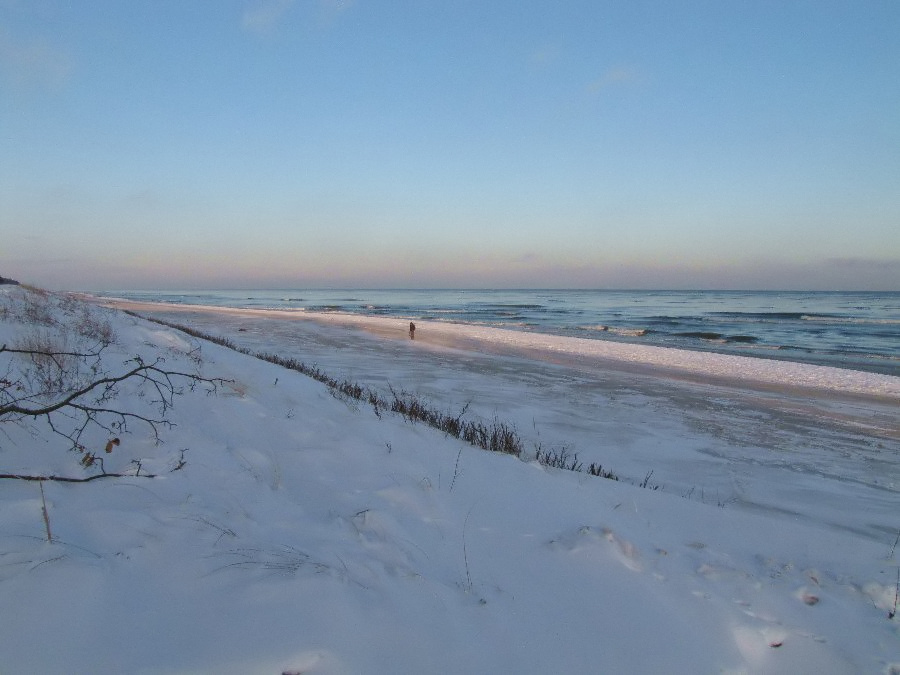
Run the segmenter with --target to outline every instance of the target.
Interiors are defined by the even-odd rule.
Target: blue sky
[[[900,2],[765,1],[592,1],[157,0],[0,0],[0,275],[54,288],[506,287],[900,289]]]

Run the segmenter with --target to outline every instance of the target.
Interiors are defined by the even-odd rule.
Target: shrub
[[[539,448],[536,453],[536,460],[540,463],[546,466],[579,472],[583,471],[583,464],[577,460],[577,453],[570,456],[567,448],[563,447],[558,450],[548,450],[544,451]]]
[[[136,355],[119,364],[111,362],[106,351],[114,338],[112,326],[97,309],[42,291],[27,291],[19,301],[12,300],[16,310],[15,318],[31,325],[42,324],[13,345],[0,344],[0,423],[10,423],[32,429],[40,421],[47,424],[52,432],[68,440],[71,449],[81,453],[83,466],[98,464],[103,473],[102,459],[85,449],[100,437],[104,442],[127,431],[130,422],[146,425],[158,442],[160,428],[171,425],[166,416],[183,384],[192,389],[202,382],[211,392],[225,380],[204,378],[197,374],[168,369],[161,358],[149,362]],[[127,381],[134,385],[138,405],[116,403],[121,386]]]

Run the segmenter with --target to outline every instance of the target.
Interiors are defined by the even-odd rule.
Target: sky
[[[136,289],[357,287],[388,288],[654,288],[900,290],[900,1],[609,1],[137,0],[0,0],[0,275],[49,288],[88,290]]]

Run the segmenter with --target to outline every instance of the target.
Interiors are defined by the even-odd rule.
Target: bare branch
[[[15,414],[34,417],[48,415],[68,406],[78,409],[103,412],[102,409],[78,405],[77,400],[98,388],[105,387],[107,392],[111,391],[110,385],[114,385],[134,377],[138,377],[143,380],[152,384],[159,394],[165,410],[171,406],[171,397],[177,393],[171,378],[176,377],[185,378],[195,384],[201,382],[214,386],[226,382],[221,378],[205,378],[196,374],[165,370],[157,366],[162,360],[158,359],[152,364],[145,364],[138,356],[129,362],[137,362],[137,366],[120,375],[103,377],[69,393],[61,399],[51,404],[36,408],[23,407],[15,403],[0,407],[0,417],[11,414]],[[156,379],[155,375],[161,379]]]
[[[95,351],[86,352],[47,351],[31,349],[8,348],[5,344],[0,347],[0,353],[6,352],[16,354],[27,355],[33,359],[39,357],[47,357],[55,360],[59,357],[64,357],[66,356],[85,359],[99,357],[106,345],[100,344]]]
[[[104,462],[131,425],[146,427],[157,444],[161,442],[161,431],[175,426],[169,414],[177,396],[201,386],[210,394],[226,379],[205,377],[200,374],[202,359],[199,344],[186,353],[173,348],[183,369],[169,367],[158,350],[154,356],[124,355],[117,361],[111,346],[118,343],[110,313],[82,302],[73,297],[26,289],[25,293],[0,298],[0,321],[9,322],[19,337],[0,343],[0,439],[15,443],[18,436],[13,430],[42,439],[47,433],[64,438],[70,450],[78,453],[81,467],[89,468],[92,475],[81,478],[53,475],[0,473],[0,478],[35,481],[87,482],[101,477],[152,476],[144,471],[141,462],[132,460],[137,469],[126,473],[107,472]],[[183,452],[175,471],[185,465]]]
[[[149,473],[137,474],[107,473],[101,473],[93,475],[79,478],[71,477],[50,475],[46,476],[40,475],[0,474],[0,479],[12,479],[37,482],[50,481],[61,482],[78,483],[89,482],[100,478],[129,477],[156,478],[156,474],[147,474]]]
[[[60,370],[58,389],[65,390],[67,386],[76,388],[58,393],[41,386],[39,391],[31,391],[20,381],[15,383],[4,380],[0,393],[5,400],[0,405],[0,422],[7,420],[20,422],[27,418],[44,418],[53,432],[68,439],[75,450],[84,451],[79,442],[81,437],[91,425],[112,433],[126,431],[129,421],[139,421],[150,427],[155,441],[160,443],[159,426],[171,428],[175,425],[166,419],[166,415],[174,403],[174,397],[182,393],[178,383],[183,380],[192,391],[200,383],[207,386],[209,392],[216,392],[217,386],[227,381],[221,378],[207,378],[195,373],[167,369],[161,357],[148,364],[139,355],[125,362],[134,366],[117,375],[104,374],[100,368],[91,369],[91,374],[101,375],[78,386],[71,383],[76,374],[65,371],[54,357],[69,356],[84,361],[95,358],[99,360],[103,347],[96,352],[67,352],[9,349],[4,345],[2,350],[36,359],[52,358]],[[148,387],[154,393],[150,404],[158,408],[158,417],[129,411],[109,404],[117,396],[119,384],[132,379]],[[65,432],[53,420],[57,414],[75,423],[74,429]],[[14,387],[23,391],[21,395],[13,396],[9,390]],[[56,400],[46,403],[39,402],[55,396]]]

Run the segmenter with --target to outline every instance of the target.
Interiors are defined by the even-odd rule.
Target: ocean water
[[[227,307],[286,309],[396,317],[405,321],[426,320],[467,323],[570,336],[743,355],[834,366],[900,376],[900,292],[636,291],[578,290],[351,290],[132,291],[105,294],[129,299]]]

